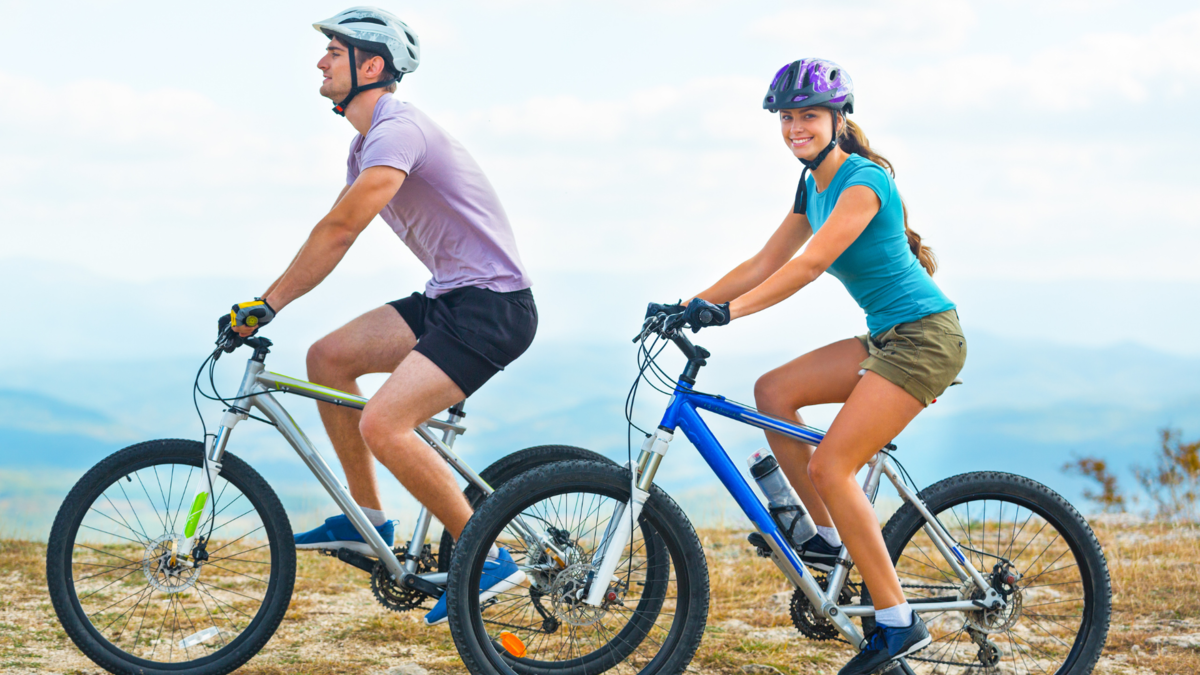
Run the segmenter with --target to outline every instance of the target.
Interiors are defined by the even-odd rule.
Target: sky
[[[493,182],[510,218],[539,303],[541,345],[613,345],[632,336],[647,301],[668,301],[696,293],[760,247],[790,208],[800,170],[761,100],[772,75],[786,62],[812,55],[837,61],[854,78],[857,121],[876,149],[893,161],[912,224],[940,258],[936,280],[957,303],[966,333],[1091,348],[1131,344],[1189,357],[1200,323],[1200,214],[1200,128],[1200,12],[1193,3],[1059,0],[774,2],[704,0],[388,2],[422,39],[422,63],[398,91],[463,142]],[[11,30],[0,49],[0,269],[6,305],[52,313],[32,331],[10,330],[0,336],[6,366],[204,357],[215,317],[231,304],[258,295],[284,267],[341,190],[352,129],[317,93],[324,40],[310,25],[345,8],[338,3],[302,1],[253,3],[61,2],[54,7],[53,30]],[[376,221],[321,288],[286,309],[272,328],[278,370],[303,377],[306,345],[351,317],[421,288],[428,274],[382,222]],[[706,348],[747,356],[742,389],[781,358],[865,331],[862,313],[836,281],[825,277],[774,309],[704,335]],[[0,7],[10,26],[49,26],[45,3],[7,0]]]

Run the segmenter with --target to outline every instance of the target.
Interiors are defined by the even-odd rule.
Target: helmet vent
[[[415,60],[417,58],[416,55],[411,47],[407,47],[407,49],[409,56]]]
[[[834,70],[829,71],[829,79],[831,82],[836,81],[836,80],[838,76],[838,70],[836,69],[832,69]]]
[[[405,35],[410,43],[416,43],[416,38],[410,33],[406,31]],[[410,52],[411,54],[411,49]]]
[[[360,18],[348,18],[338,23],[341,25],[351,23],[369,23],[386,26],[386,23],[380,19],[372,17],[364,17]]]

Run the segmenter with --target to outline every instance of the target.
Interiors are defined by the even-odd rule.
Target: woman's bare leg
[[[808,464],[808,472],[817,491],[830,512],[842,538],[869,589],[874,606],[881,609],[901,604],[905,599],[885,545],[873,506],[855,480],[857,472],[881,448],[894,439],[925,406],[901,388],[874,372],[867,372],[853,390]]]
[[[805,406],[828,403],[841,403],[847,400],[861,379],[859,363],[868,356],[857,337],[840,341],[805,354],[761,376],[755,386],[756,405],[762,411],[780,417],[804,423],[798,411]],[[782,469],[817,525],[831,528],[834,523],[809,476],[808,467],[814,451],[814,446],[767,431],[767,440]]]

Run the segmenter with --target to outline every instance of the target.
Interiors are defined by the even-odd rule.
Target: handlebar
[[[705,360],[712,355],[705,349],[692,343],[684,330],[686,323],[678,319],[679,314],[671,315],[664,313],[659,313],[645,319],[641,332],[633,340],[634,344],[643,341],[652,334],[656,334],[665,339],[672,341],[683,353],[689,362],[694,362],[700,365],[705,365]]]
[[[255,349],[254,359],[261,361],[269,351],[273,343],[265,337],[243,337],[237,334],[230,326],[230,319],[229,315],[223,315],[218,321],[218,337],[215,343],[220,351],[227,353],[231,353],[243,345],[249,346]]]

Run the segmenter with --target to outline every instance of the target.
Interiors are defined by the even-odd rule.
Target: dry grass
[[[265,675],[286,674],[384,673],[400,664],[416,663],[433,673],[464,673],[445,625],[428,629],[420,621],[420,612],[395,614],[384,611],[372,598],[366,575],[333,559],[301,553],[295,597],[279,631],[264,650],[239,672]],[[1200,529],[1162,524],[1132,524],[1111,520],[1095,524],[1107,555],[1114,582],[1115,609],[1107,647],[1097,673],[1200,673],[1200,648],[1172,646],[1150,638],[1195,636],[1200,645]],[[786,582],[769,561],[754,556],[741,533],[724,529],[701,532],[708,557],[713,597],[706,636],[690,671],[704,673],[752,673],[754,664],[771,666],[788,675],[834,673],[851,654],[847,646],[839,643],[815,643],[802,639],[791,626],[786,607]],[[0,540],[0,673],[100,673],[100,669],[78,652],[59,627],[44,586],[44,544]]]

